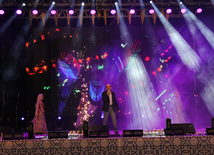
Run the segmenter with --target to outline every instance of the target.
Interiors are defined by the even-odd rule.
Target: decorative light
[[[203,10],[201,9],[203,8],[199,8],[195,11],[199,14],[200,12],[201,14]]]
[[[135,10],[133,9],[131,9],[130,12],[130,14],[135,14]]]
[[[22,10],[18,9],[17,11],[16,9],[16,14],[19,15],[21,15],[22,14]]]
[[[150,14],[154,14],[155,12],[155,10],[154,9],[150,9],[149,12]]]
[[[117,14],[116,13],[116,10],[114,9],[113,9],[109,12],[113,15]]]
[[[187,10],[184,8],[182,9],[181,10],[182,15],[183,14],[186,13]]]
[[[90,14],[94,15],[95,13],[96,15],[96,10],[92,9],[90,12]]]
[[[69,14],[72,15],[74,14],[74,10],[69,10]]]
[[[0,15],[4,15],[5,11],[4,13],[4,10],[0,10]]]
[[[38,14],[38,10],[34,10],[33,9],[32,14],[37,15]]]
[[[54,15],[56,14],[56,10],[51,10],[51,14]]]
[[[172,9],[168,8],[166,11],[167,14],[171,14],[172,13]]]

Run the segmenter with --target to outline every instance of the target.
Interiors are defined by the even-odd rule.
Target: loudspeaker
[[[23,134],[24,133],[3,133],[3,135],[2,139],[4,140],[17,139],[24,139]]]
[[[212,123],[211,121],[212,127],[213,129],[214,127],[214,117],[211,119]]]
[[[143,130],[123,130],[123,137],[142,137],[143,135]]]
[[[176,135],[184,135],[184,130],[182,129],[164,129],[165,135],[171,136]]]
[[[103,137],[109,137],[109,131],[108,130],[106,131],[89,131],[89,138]]]
[[[174,129],[178,129],[183,130],[184,134],[195,134],[196,132],[193,124],[191,123],[186,123],[182,124],[171,124],[171,129],[176,130]]]
[[[28,139],[34,139],[33,126],[33,122],[29,122],[28,125],[27,129],[28,131]]]
[[[166,129],[171,129],[171,119],[167,118],[166,121]]]
[[[100,126],[91,126],[87,127],[89,128],[89,131],[104,131],[108,130],[108,126],[106,125],[102,125]],[[83,126],[78,126],[77,130],[82,131],[83,130]]]
[[[214,128],[206,128],[206,134],[209,135],[214,135]]]
[[[84,121],[83,124],[83,134],[84,138],[87,138],[88,136],[89,126],[88,125],[88,121]]]
[[[66,131],[62,132],[64,131],[60,131],[54,132],[55,131],[51,132],[48,132],[48,137],[49,139],[56,138],[68,138],[68,132]]]

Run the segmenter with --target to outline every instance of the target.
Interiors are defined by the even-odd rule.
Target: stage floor
[[[52,154],[77,154],[75,155],[81,154],[85,155],[90,154],[104,155],[111,154],[124,154],[122,155],[131,154],[176,154],[174,155],[181,154],[214,154],[214,136],[201,135],[204,133],[198,133],[194,135],[176,136],[155,136],[131,137],[119,137],[97,138],[84,138],[80,136],[73,134],[69,134],[69,138],[63,139],[48,139],[48,134],[42,135],[36,135],[36,138],[31,140],[30,139],[14,140],[0,140],[0,154]],[[114,136],[113,131],[111,131],[109,135]],[[121,134],[122,131],[118,132]]]

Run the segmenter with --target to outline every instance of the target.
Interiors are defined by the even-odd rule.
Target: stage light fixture
[[[56,10],[51,10],[51,14],[54,15],[56,14]]]
[[[53,0],[52,4],[55,5],[55,2]]]
[[[184,3],[181,2],[178,4],[182,5]]]
[[[130,9],[129,13],[130,11],[130,14],[135,14],[135,10],[134,9]]]
[[[61,116],[58,116],[58,120],[61,120]]]
[[[38,14],[38,10],[33,10],[32,13],[33,15],[37,15]]]
[[[74,10],[69,10],[69,14],[72,15],[74,14]]]
[[[4,13],[4,10],[0,10],[0,15],[4,15],[5,11]]]
[[[21,117],[21,120],[24,121],[24,117]]]
[[[199,14],[202,13],[203,9],[202,11],[202,8],[199,8],[195,11]]]
[[[115,2],[115,5],[118,5],[118,2]]]
[[[90,14],[95,15],[96,14],[96,10],[92,9],[90,12]]]
[[[109,12],[113,15],[117,14],[116,13],[116,10],[114,9],[113,9]]]
[[[16,9],[16,14],[19,15],[21,15],[22,14],[22,10],[18,9],[17,11]]]
[[[154,9],[150,9],[149,12],[150,14],[154,14],[155,12],[155,10]]]
[[[83,7],[85,4],[84,2],[81,3]]]
[[[151,4],[154,2],[151,0],[150,3]]]
[[[26,6],[26,4],[24,3],[22,3],[22,7]]]
[[[166,11],[167,14],[171,14],[172,13],[172,9],[168,8]]]
[[[182,9],[181,10],[182,15],[183,14],[186,13],[187,10],[184,8]]]

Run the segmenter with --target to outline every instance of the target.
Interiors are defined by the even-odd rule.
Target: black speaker
[[[2,139],[4,140],[17,139],[24,139],[23,134],[24,133],[19,132],[21,133],[3,133],[3,135]]]
[[[89,131],[104,131],[108,130],[108,126],[106,125],[101,125],[99,126],[91,126],[87,127],[89,128]],[[77,130],[83,131],[81,130],[83,130],[83,126],[78,126]]]
[[[166,129],[171,129],[171,119],[167,118],[166,121]]]
[[[182,124],[171,124],[171,129],[175,129],[173,130],[178,129],[183,130],[184,134],[195,134],[196,132],[193,124],[191,123],[186,123]]]
[[[109,131],[107,130],[105,131],[89,131],[89,138],[103,137],[109,137]]]
[[[143,135],[143,130],[123,130],[123,137],[142,137]]]
[[[206,134],[209,135],[214,135],[214,128],[206,128]]]
[[[84,138],[87,138],[88,136],[89,129],[88,122],[89,121],[84,121],[83,124],[83,134]]]
[[[33,122],[29,122],[28,125],[27,129],[28,133],[28,139],[34,139],[33,125]]]
[[[54,132],[48,132],[48,137],[49,139],[56,138],[68,138],[68,132],[66,131],[56,131],[58,132],[52,131]]]
[[[211,119],[212,123],[211,121],[212,127],[213,129],[214,127],[214,117]]]

